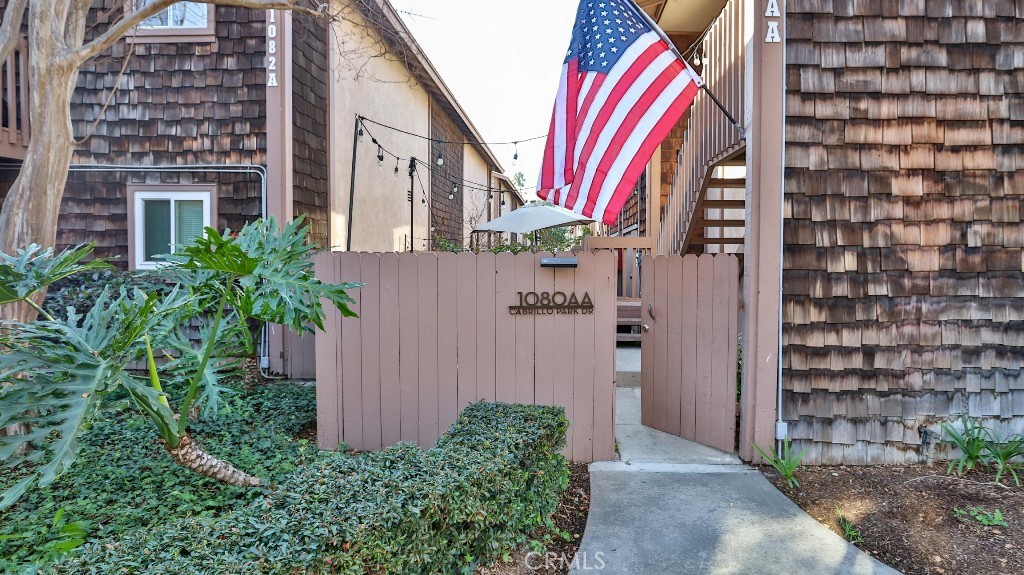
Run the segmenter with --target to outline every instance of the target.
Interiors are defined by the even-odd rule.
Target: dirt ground
[[[513,553],[507,562],[501,561],[490,567],[481,567],[476,571],[477,575],[563,575],[568,573],[582,538],[588,515],[590,500],[590,482],[587,464],[570,463],[570,482],[553,517],[555,525],[559,530],[568,533],[571,538],[567,541],[557,534],[542,532],[536,535],[533,539],[544,539],[546,535],[550,536],[546,551],[540,552],[534,551],[529,545]]]
[[[972,473],[963,477],[947,476],[945,466],[886,467],[821,467],[800,469],[796,476],[801,486],[791,489],[773,469],[764,466],[760,469],[772,483],[812,516],[842,536],[837,509],[855,526],[863,540],[856,546],[906,575],[1015,575],[1024,573],[1024,489],[993,484],[990,473]],[[1008,526],[985,526],[969,513],[973,507],[975,512],[993,514],[998,508]],[[958,518],[955,508],[963,510]],[[1003,483],[1014,485],[1011,479]]]

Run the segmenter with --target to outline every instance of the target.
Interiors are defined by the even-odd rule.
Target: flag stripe
[[[567,88],[568,92],[564,103],[565,125],[565,150],[562,156],[564,164],[562,171],[563,175],[562,183],[571,182],[573,178],[573,165],[577,115],[570,111],[575,110],[579,92],[578,63],[574,60],[568,63],[567,78]]]
[[[674,52],[662,33],[643,16],[633,0],[581,0],[567,57],[564,61],[538,184],[538,196],[606,223],[613,223],[653,153],[692,102],[701,84],[700,77]]]
[[[603,146],[605,153],[598,161],[590,187],[595,193],[589,193],[582,212],[588,216],[593,214],[599,195],[604,192],[605,181],[612,166],[633,142],[639,143],[653,128],[660,116],[652,118],[649,112],[664,102],[665,107],[675,99],[687,81],[672,73],[679,67],[678,60],[668,52],[667,68],[659,71],[653,66],[644,74],[657,74],[647,87],[640,82],[633,86],[640,94],[634,105],[628,97],[623,99],[613,118],[619,117],[622,112],[627,112],[621,122],[610,122],[601,133],[601,139],[611,137],[607,146]],[[676,91],[672,92],[672,84],[676,84]]]
[[[596,98],[581,129],[577,135],[577,140],[583,142],[582,151],[576,154],[576,166],[583,167],[587,165],[598,141],[597,137],[600,133],[626,94],[630,93],[637,81],[659,57],[666,53],[667,47],[659,41],[649,45],[632,63],[622,71],[616,82],[611,75]],[[579,213],[577,209],[579,194],[582,187],[578,174],[566,201],[566,207]]]
[[[609,151],[609,146],[621,146],[622,141],[614,142],[613,137],[622,125],[626,123],[629,115],[635,107],[643,107],[643,98],[648,98],[648,105],[657,95],[648,92],[676,59],[669,51],[662,41],[648,49],[649,54],[656,56],[650,62],[638,61],[631,75],[635,72],[635,76],[629,83],[617,87],[615,97],[607,102],[587,140],[584,154],[580,159],[581,172],[573,182],[573,193],[585,189],[588,195],[594,191],[592,187],[595,172],[601,157]],[[574,211],[581,213],[586,197],[572,198],[572,191],[569,199],[574,199]],[[619,147],[614,147],[611,151],[616,152]],[[631,133],[634,123],[627,134]]]
[[[657,121],[647,138],[643,140],[633,153],[631,161],[620,166],[618,161],[609,173],[609,180],[606,187],[610,193],[606,196],[603,189],[596,206],[595,212],[599,214],[603,213],[603,223],[614,224],[617,218],[640,176],[656,149],[671,131],[677,120],[663,110],[652,108],[648,115],[661,115]],[[687,82],[682,91],[666,108],[671,109],[681,107],[685,109],[692,103],[700,87],[692,82]],[[629,150],[624,149],[619,161],[628,158]],[[615,187],[616,180],[619,184]]]

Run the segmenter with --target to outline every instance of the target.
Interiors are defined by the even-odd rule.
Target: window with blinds
[[[178,251],[202,236],[205,227],[210,226],[210,192],[141,191],[135,193],[135,240],[135,267],[141,269],[158,267],[165,259],[167,255]]]

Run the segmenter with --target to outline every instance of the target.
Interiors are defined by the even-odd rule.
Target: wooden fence
[[[342,318],[333,308],[328,312],[327,333],[316,336],[318,443],[322,449],[334,449],[341,441],[358,450],[377,450],[403,440],[429,446],[446,430],[466,405],[479,400],[563,406],[572,424],[565,453],[571,460],[582,462],[611,459],[614,452],[615,259],[611,253],[579,253],[577,269],[540,268],[540,257],[551,254],[415,254],[334,252],[318,255],[316,275],[326,282],[359,281],[367,285],[352,292],[360,318]],[[572,293],[581,304],[574,307],[554,307],[572,302]]]
[[[642,301],[643,323],[647,326],[642,335],[641,411],[642,424],[729,452],[736,451],[737,370],[739,277],[738,259],[734,255],[701,255],[645,257],[642,267],[644,291]]]

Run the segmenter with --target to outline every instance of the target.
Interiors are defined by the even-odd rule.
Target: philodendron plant
[[[247,225],[236,234],[207,228],[205,237],[170,257],[165,272],[178,285],[165,295],[123,290],[119,295],[103,294],[92,308],[84,313],[71,309],[54,317],[31,300],[56,281],[73,274],[108,267],[104,261],[82,261],[93,251],[89,245],[58,253],[32,246],[12,256],[0,253],[0,304],[25,302],[40,312],[40,319],[30,323],[10,322],[0,328],[0,427],[26,423],[28,432],[0,437],[0,462],[9,468],[20,467],[26,475],[2,495],[0,510],[12,504],[32,485],[46,486],[73,463],[78,451],[77,439],[108,394],[123,388],[136,407],[152,422],[170,456],[181,465],[216,480],[239,486],[257,486],[261,480],[203,451],[189,435],[188,424],[197,404],[216,402],[221,372],[230,364],[228,356],[252,351],[251,322],[277,323],[297,331],[323,330],[324,311],[320,299],[330,301],[344,315],[354,317],[346,291],[362,284],[325,284],[313,275],[312,256],[317,248],[306,243],[307,230],[298,219],[281,229],[272,218]],[[140,377],[127,371],[128,365],[145,358],[149,375]],[[201,348],[194,349],[188,333],[198,321]],[[182,399],[173,407],[165,390]],[[159,354],[171,359],[158,364]]]

